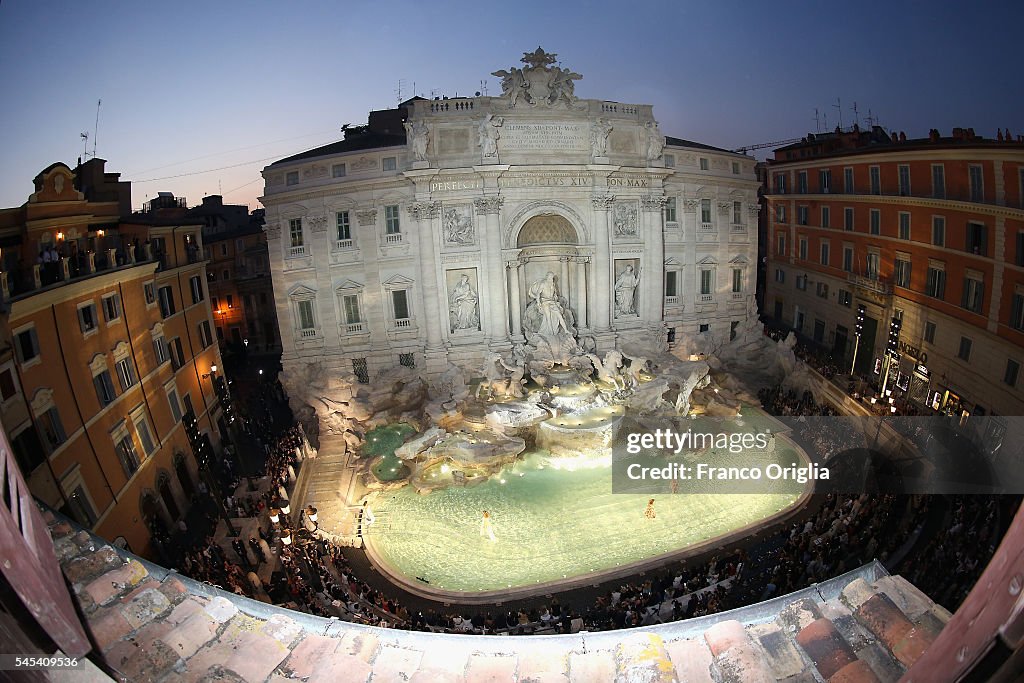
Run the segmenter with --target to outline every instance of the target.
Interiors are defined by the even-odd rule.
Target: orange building
[[[775,150],[775,159],[767,161],[767,215],[768,231],[765,312],[850,364],[857,345],[857,369],[884,382],[885,351],[893,318],[902,320],[888,384],[923,406],[953,414],[1024,415],[1021,368],[1024,363],[1024,143],[1001,133],[996,140],[978,138],[973,130],[955,129],[951,138],[932,130],[928,138],[910,139],[875,128],[864,132],[857,129],[807,137],[803,141]],[[855,342],[858,307],[864,306],[863,335]]]
[[[263,230],[263,209],[257,209],[250,214],[247,206],[224,204],[221,195],[203,197],[202,204],[188,210],[189,219],[203,224],[203,239],[206,251],[208,284],[218,340],[224,345],[232,346],[236,352],[244,350],[249,353],[280,352],[280,340],[266,236]]]
[[[36,190],[24,206],[0,211],[0,242],[4,251],[2,336],[6,344],[0,355],[0,391],[3,425],[11,437],[13,451],[35,495],[50,506],[61,509],[97,533],[145,555],[154,555],[150,531],[154,525],[169,528],[187,512],[201,476],[181,419],[192,410],[203,433],[216,435],[222,411],[214,391],[212,369],[220,363],[206,288],[200,226],[165,220],[153,213],[123,218],[129,186],[102,170],[104,160],[94,159],[74,170],[58,162],[35,178]]]

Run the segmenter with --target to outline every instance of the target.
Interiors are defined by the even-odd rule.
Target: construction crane
[[[795,138],[793,139],[782,140],[749,145],[734,149],[733,152],[744,153],[751,150],[773,147],[785,145],[801,141],[804,138]]]

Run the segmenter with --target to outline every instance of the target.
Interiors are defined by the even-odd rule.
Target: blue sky
[[[226,201],[256,206],[262,188],[259,170],[272,160],[337,139],[342,123],[365,123],[367,111],[394,106],[400,79],[403,95],[472,95],[486,78],[489,95],[501,93],[492,71],[518,64],[523,52],[542,46],[584,77],[576,86],[577,96],[652,105],[664,133],[728,148],[801,136],[815,130],[814,107],[837,125],[836,99],[841,97],[843,124],[850,125],[856,101],[863,124],[869,108],[884,126],[919,137],[935,126],[947,135],[953,126],[974,127],[979,134],[992,138],[999,126],[1024,134],[1024,88],[1020,87],[1019,27],[1024,23],[1024,2],[861,2],[842,5],[792,1],[560,2],[483,3],[479,2],[87,2],[10,0],[0,4],[0,119],[5,141],[0,172],[0,206],[20,206],[32,192],[31,178],[58,159],[73,165],[83,150],[80,132],[94,133],[97,99],[102,99],[96,151],[110,170],[133,182],[134,207],[161,191],[170,191],[196,205],[205,194],[224,193]]]

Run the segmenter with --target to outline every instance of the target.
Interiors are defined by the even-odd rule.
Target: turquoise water
[[[372,467],[373,474],[381,481],[394,481],[402,479],[408,476],[410,472],[408,468],[395,454],[395,450],[402,445],[406,438],[416,431],[412,426],[404,423],[396,423],[376,428],[367,433],[366,439],[360,450],[360,457],[368,457],[381,456],[381,460]]]
[[[428,580],[431,588],[470,593],[524,588],[550,582],[576,579],[675,552],[768,518],[799,502],[799,493],[713,494],[655,494],[654,519],[645,516],[649,494],[612,494],[611,467],[606,461],[598,467],[582,458],[570,471],[565,460],[551,459],[545,451],[533,451],[483,484],[469,487],[452,486],[422,496],[409,486],[386,494],[371,505],[377,522],[363,531],[379,560],[414,582],[419,576]],[[480,534],[484,509],[490,512],[496,542]],[[788,453],[779,459],[785,461],[794,454]]]

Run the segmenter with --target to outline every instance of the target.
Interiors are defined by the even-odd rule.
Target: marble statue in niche
[[[450,294],[451,331],[462,330],[474,330],[479,329],[479,297],[472,287],[468,274],[462,274],[459,280],[453,288]]]
[[[462,215],[457,208],[449,208],[444,210],[443,215],[443,224],[445,241],[450,244],[457,245],[472,245],[475,241],[475,235],[472,215]]]
[[[555,281],[555,276],[553,272],[548,272],[545,277],[532,283],[529,288],[529,296],[531,300],[524,315],[524,327],[531,332],[535,332],[543,337],[558,337],[561,333],[571,334],[570,325],[566,318],[567,309],[564,305]]]
[[[637,271],[636,274],[632,265],[627,265],[619,275],[614,285],[615,308],[616,316],[633,316],[637,315],[635,303],[635,297],[636,289],[639,283],[640,275]]]
[[[430,131],[426,123],[422,121],[412,121],[404,124],[407,133],[407,137],[414,156],[414,161],[426,161],[429,142]]]
[[[613,127],[606,119],[598,117],[592,124],[590,132],[591,136],[592,155],[595,157],[602,157],[606,156],[607,151],[608,137]]]
[[[660,130],[656,122],[649,122],[645,125],[647,133],[647,149],[646,156],[648,161],[656,161],[662,157],[664,148],[666,143],[665,137],[661,134]]]
[[[485,117],[481,122],[479,126],[479,143],[483,157],[497,157],[497,141],[500,136],[499,128],[503,125],[504,121],[502,117],[496,117],[489,113]]]
[[[635,206],[628,204],[616,204],[614,211],[614,232],[617,237],[628,237],[637,235],[637,210]]]

